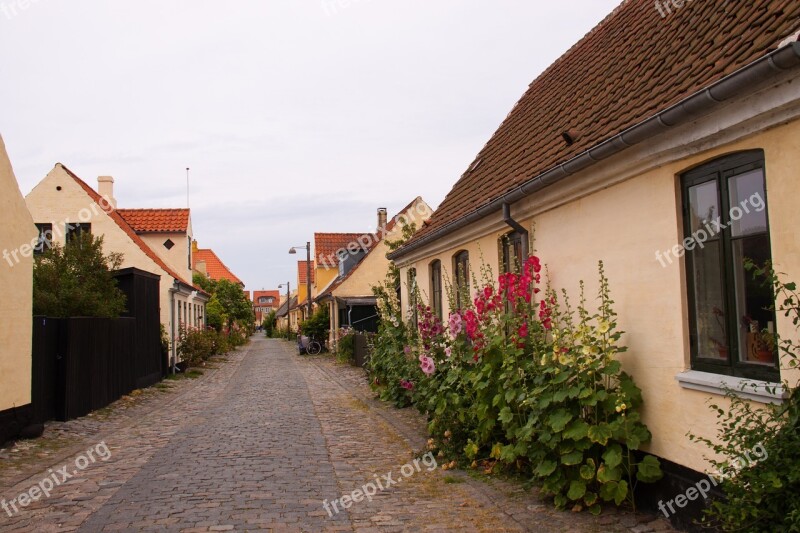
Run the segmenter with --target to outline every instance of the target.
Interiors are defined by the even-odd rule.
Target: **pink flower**
[[[413,390],[414,386],[413,382],[403,379],[400,382],[402,388],[403,388],[410,391]]]
[[[435,372],[435,364],[432,358],[425,356],[421,357],[421,364],[420,366],[422,370],[427,376],[432,376]]]
[[[449,327],[451,336],[455,338],[462,332],[463,326],[463,321],[461,315],[458,313],[454,313],[450,315],[449,322]]]
[[[452,354],[452,349],[451,347],[447,347],[445,350],[445,354],[448,359],[451,358]]]

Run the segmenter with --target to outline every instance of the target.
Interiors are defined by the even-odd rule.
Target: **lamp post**
[[[287,282],[278,286],[279,289],[284,287],[285,285],[287,290],[287,302],[286,300],[287,311],[286,315],[287,321],[287,341],[291,341],[290,318],[289,310],[290,306],[290,282]]]
[[[297,254],[297,249],[301,249],[305,248],[307,252],[307,319],[311,318],[313,307],[311,299],[311,273],[310,250],[311,252],[310,241],[304,246],[298,246],[290,248],[289,254]]]

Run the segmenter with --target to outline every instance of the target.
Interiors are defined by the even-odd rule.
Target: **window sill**
[[[781,403],[788,396],[782,384],[723,375],[692,370],[676,374],[676,379],[683,388],[721,395],[725,395],[728,390],[733,391],[736,396],[764,404],[773,403]]]

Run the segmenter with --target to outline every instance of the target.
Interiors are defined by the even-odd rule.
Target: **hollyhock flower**
[[[403,379],[400,382],[402,388],[403,388],[410,391],[413,390],[414,386],[413,382]]]
[[[427,376],[432,376],[435,372],[435,364],[433,359],[429,357],[425,356],[421,359],[421,364],[420,366],[422,370]]]
[[[446,349],[445,347],[445,354],[448,359],[451,358],[452,354],[452,349],[451,347],[447,347]]]
[[[449,322],[449,327],[451,336],[455,338],[462,332],[463,326],[463,321],[461,315],[458,313],[454,313],[450,315]]]
[[[529,332],[528,329],[527,323],[523,323],[520,327],[518,331],[518,334],[520,338],[527,338]]]

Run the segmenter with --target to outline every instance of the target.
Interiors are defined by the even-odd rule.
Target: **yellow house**
[[[3,296],[0,300],[0,443],[18,436],[21,430],[31,423],[34,412],[31,403],[32,357],[32,290],[33,250],[38,239],[32,218],[26,207],[5,148],[4,142],[0,136],[0,248],[4,257],[0,266],[0,292]]]
[[[318,260],[337,265],[337,274],[320,292],[315,301],[321,305],[329,305],[330,323],[329,345],[334,349],[338,342],[340,328],[350,328],[360,331],[377,332],[378,317],[375,298],[372,288],[382,283],[385,279],[389,266],[387,241],[399,240],[406,225],[422,226],[430,217],[433,211],[421,197],[417,197],[388,222],[385,209],[381,208],[378,212],[378,231],[373,234],[347,234],[350,241],[341,243],[330,253],[317,251]]]
[[[756,402],[779,402],[781,395],[766,388],[784,378],[797,379],[797,373],[781,367],[771,354],[763,358],[753,351],[753,324],[794,337],[793,324],[764,310],[770,298],[746,278],[742,258],[769,259],[791,280],[800,280],[800,254],[797,168],[800,164],[800,6],[761,0],[745,3],[693,2],[663,18],[647,0],[633,0],[624,3],[541,75],[531,85],[457,183],[431,219],[404,247],[389,255],[401,269],[403,307],[409,311],[409,287],[416,282],[433,308],[446,318],[450,310],[441,286],[447,278],[474,288],[469,279],[453,280],[459,264],[475,274],[480,263],[490,266],[495,274],[512,268],[533,249],[547,266],[552,284],[576,292],[580,279],[587,281],[586,294],[595,294],[597,261],[604,261],[628,351],[621,356],[624,369],[633,376],[645,395],[644,420],[654,435],[649,451],[662,458],[665,472],[675,478],[707,469],[704,446],[688,441],[687,432],[714,438],[717,420],[707,401],[723,402],[723,386],[755,385],[755,389],[742,395]]]
[[[203,326],[205,322],[205,305],[210,297],[191,283],[191,226],[188,210],[117,210],[112,187],[113,179],[106,177],[98,178],[100,194],[60,163],[24,198],[43,242],[51,241],[63,244],[75,232],[87,232],[104,237],[105,251],[122,253],[124,257],[122,268],[134,267],[160,276],[160,307],[161,321],[172,340],[177,338],[179,325]],[[176,343],[172,342],[171,363],[177,362]],[[126,221],[120,211],[128,216],[139,232]],[[166,237],[154,229],[166,229]],[[151,242],[152,247],[145,242],[145,237]]]

